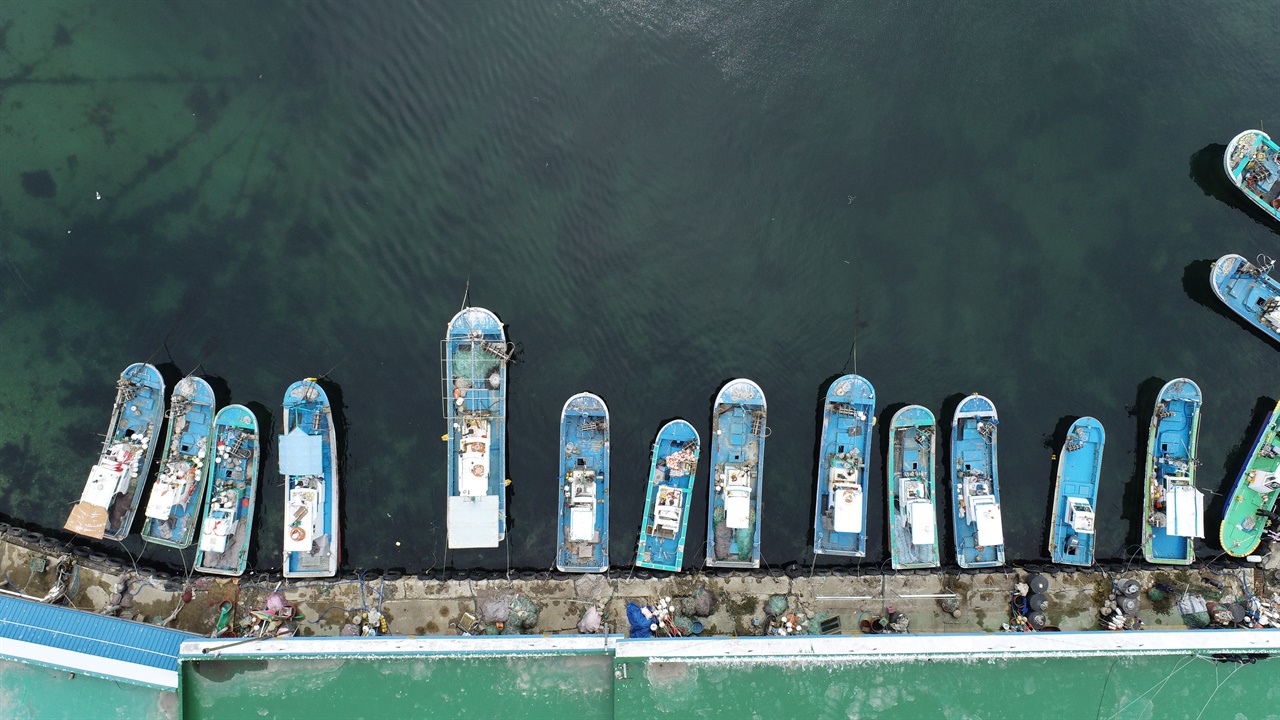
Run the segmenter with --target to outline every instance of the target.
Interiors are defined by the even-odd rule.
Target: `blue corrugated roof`
[[[177,671],[179,650],[181,642],[198,639],[198,635],[81,611],[69,608],[51,606],[16,598],[0,596],[0,637],[173,671]]]

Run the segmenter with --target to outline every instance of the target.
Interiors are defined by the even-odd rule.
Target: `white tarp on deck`
[[[1204,538],[1203,521],[1203,494],[1194,487],[1186,485],[1179,485],[1172,488],[1168,494],[1168,534],[1176,536],[1194,538]]]
[[[477,497],[466,497],[452,496],[448,498],[447,509],[448,548],[497,548],[501,539],[498,531],[500,507],[498,495],[486,495]]]
[[[835,502],[833,516],[833,531],[843,533],[862,533],[863,507],[860,486],[838,488],[835,491]]]
[[[908,521],[910,528],[911,541],[913,545],[933,545],[935,536],[935,517],[932,504],[924,501],[911,502],[907,507]]]
[[[973,510],[976,527],[976,540],[978,545],[986,547],[1002,545],[1003,541],[1002,521],[999,506],[993,502],[978,504]]]

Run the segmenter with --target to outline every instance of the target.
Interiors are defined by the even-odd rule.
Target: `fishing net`
[[[679,615],[674,618],[672,622],[682,635],[692,635],[693,633],[692,619],[686,616]]]
[[[806,633],[810,635],[817,635],[822,634],[822,627],[824,622],[832,617],[831,614],[824,611],[816,612],[810,619],[806,627]]]
[[[499,598],[481,604],[479,608],[480,621],[488,623],[505,622],[508,620],[510,609],[507,598]]]
[[[737,530],[734,537],[738,550],[737,555],[738,560],[743,561],[747,561],[751,559],[753,554],[753,531],[752,527],[748,527]]]
[[[681,450],[674,452],[667,456],[665,460],[671,476],[678,477],[690,475],[694,470],[696,462],[696,453],[694,447],[690,446],[686,446]]]
[[[525,596],[521,595],[510,601],[509,612],[507,626],[516,625],[526,629],[532,629],[538,623],[539,606]]]
[[[777,615],[781,615],[787,610],[788,606],[787,598],[783,595],[771,595],[766,604],[766,610],[768,614]]]
[[[726,558],[730,555],[732,535],[722,519],[715,527],[714,531],[713,546],[713,551],[714,555],[717,560],[722,560]]]
[[[686,613],[698,617],[706,617],[711,615],[715,612],[717,605],[716,596],[704,586],[700,586],[694,592],[691,599],[693,607],[691,611]]]

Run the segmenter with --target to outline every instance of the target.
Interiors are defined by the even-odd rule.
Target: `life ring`
[[[853,501],[853,497],[852,493],[846,493],[844,496],[844,502],[850,505]]]
[[[479,465],[474,465],[471,470],[472,474],[478,477],[484,475],[484,470],[483,466]]]
[[[302,541],[306,537],[306,532],[300,527],[293,527],[290,532],[290,537],[293,541],[298,542]]]
[[[465,394],[464,390],[460,388],[454,389],[454,398],[463,398]]]

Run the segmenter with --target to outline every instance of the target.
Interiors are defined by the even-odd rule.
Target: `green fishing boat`
[[[1268,520],[1272,515],[1280,489],[1280,404],[1278,402],[1267,418],[1236,481],[1232,494],[1224,507],[1224,514],[1220,529],[1220,543],[1226,554],[1236,557],[1248,557],[1261,543]]]

